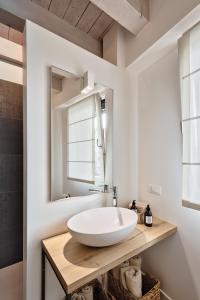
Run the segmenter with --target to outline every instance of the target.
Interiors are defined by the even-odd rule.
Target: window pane
[[[94,120],[92,119],[88,119],[90,120],[87,120],[76,123],[69,125],[68,130],[68,141],[69,143],[74,142],[93,139],[94,127],[93,122],[94,124]]]
[[[193,165],[187,166],[189,165],[184,165],[183,168],[183,200],[186,200],[191,202],[200,204],[200,166],[198,165]]]
[[[196,119],[192,120],[183,122],[183,162],[188,163],[200,163],[200,119]]]
[[[69,151],[68,160],[71,161],[85,161],[92,162],[93,160],[93,147],[94,142],[92,141],[89,141],[85,142],[75,143],[69,144]]]
[[[82,163],[72,162],[68,162],[68,177],[77,179],[81,180],[92,181],[90,182],[94,181],[94,163]]]
[[[182,81],[182,120],[198,116],[200,116],[200,72],[197,72],[188,77],[184,78]]]
[[[199,23],[185,33],[179,41],[180,76],[181,80],[181,92],[183,135],[183,174],[182,185],[183,200],[197,204],[200,204],[200,132],[200,118],[199,120],[200,112],[200,23]]]
[[[200,68],[200,57],[199,53],[200,45],[200,24],[199,24],[193,28],[190,33],[190,68],[190,72],[192,72],[197,69]]]
[[[73,105],[68,108],[68,124],[70,124],[82,120],[93,117],[95,112],[95,108],[94,101],[93,97],[91,97],[87,99]]]

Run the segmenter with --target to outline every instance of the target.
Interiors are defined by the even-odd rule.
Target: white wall
[[[158,40],[169,31],[183,18],[188,14],[194,10],[194,8],[199,8],[200,0],[163,0],[165,1],[157,0],[150,0],[150,22],[141,30],[139,34],[135,37],[127,32],[126,39],[126,64],[127,66],[138,59],[141,56],[156,43],[157,39]],[[198,14],[198,20],[199,18],[199,12]],[[196,20],[194,17],[194,23]]]
[[[79,199],[70,201],[49,202],[49,165],[50,160],[49,145],[49,104],[50,99],[48,69],[51,64],[73,73],[81,74],[90,69],[95,75],[99,83],[111,87],[114,91],[114,182],[119,188],[120,205],[123,205],[137,196],[137,186],[140,200],[151,203],[154,215],[165,219],[178,225],[178,233],[173,237],[146,251],[144,257],[146,267],[161,279],[163,290],[174,300],[200,300],[199,280],[200,276],[200,241],[199,237],[200,217],[199,212],[181,207],[181,148],[180,119],[180,102],[178,76],[178,61],[176,49],[146,69],[138,76],[134,71],[134,66],[127,71],[120,69],[30,22],[27,22],[26,30],[27,90],[27,101],[25,105],[25,119],[28,123],[25,127],[27,155],[26,159],[27,185],[27,196],[25,193],[25,206],[27,203],[27,214],[24,219],[27,220],[27,241],[25,245],[25,269],[27,277],[27,300],[40,300],[40,243],[41,239],[65,230],[65,221],[71,215],[86,208],[102,204],[100,200],[89,200],[85,202]],[[144,28],[143,35],[138,35],[138,49],[134,41],[130,41],[128,53],[135,57],[150,45],[147,35],[155,40],[169,27],[160,26],[163,14],[157,16],[156,22],[149,25],[150,29]],[[164,1],[152,0],[160,10],[171,18],[166,24],[175,23],[194,6],[198,4],[198,0],[186,1],[173,1],[176,8],[175,12],[168,11],[171,0]],[[51,277],[48,281],[48,300],[62,299],[62,291],[51,273]],[[148,183],[161,184],[163,192],[161,198],[148,193]],[[142,41],[147,42],[145,46]]]
[[[180,120],[180,103],[178,69],[178,58],[177,49],[175,49],[169,54],[158,61],[141,73],[138,77],[138,89],[137,93],[138,101],[138,120],[139,131],[138,135],[139,171],[139,200],[150,203],[154,215],[174,223],[178,225],[178,233],[174,236],[164,241],[145,252],[144,259],[146,268],[161,279],[162,289],[174,300],[200,300],[200,287],[199,283],[200,273],[200,240],[199,236],[200,220],[200,213],[194,210],[183,208],[181,202],[181,143]],[[157,184],[162,186],[162,196],[156,196],[149,193],[148,184]],[[133,73],[131,73],[132,82],[136,85]]]
[[[76,74],[82,74],[88,70],[92,71],[95,75],[97,81],[103,85],[108,86],[114,90],[114,99],[113,103],[114,111],[114,140],[113,147],[114,169],[114,184],[118,186],[119,190],[120,205],[125,204],[129,200],[130,192],[129,186],[130,180],[129,167],[129,125],[128,88],[126,81],[126,75],[124,71],[115,66],[82,49],[46,30],[28,21],[26,22],[26,51],[25,55],[26,65],[25,75],[26,97],[24,103],[24,145],[25,159],[24,163],[25,167],[24,174],[25,181],[24,200],[24,227],[27,227],[27,232],[24,237],[24,266],[25,276],[24,278],[26,290],[24,299],[31,300],[39,300],[41,281],[40,275],[41,259],[41,239],[45,238],[65,230],[66,220],[72,215],[77,212],[90,207],[101,205],[101,201],[92,199],[85,201],[81,199],[50,202],[50,111],[50,88],[49,67],[52,65]],[[54,295],[54,300],[59,299],[59,290],[57,294],[56,284],[51,284],[51,290],[49,294]]]

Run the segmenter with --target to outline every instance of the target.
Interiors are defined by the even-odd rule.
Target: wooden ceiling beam
[[[25,20],[24,20],[20,18],[15,15],[12,14],[7,11],[0,8],[0,22],[12,28],[21,32],[23,32],[25,24]],[[1,6],[2,8],[2,5]]]
[[[102,42],[99,41],[93,38],[79,29],[71,25],[64,20],[60,19],[56,15],[52,14],[47,10],[44,9],[38,5],[29,0],[0,0],[0,7],[5,10],[12,14],[19,17],[19,18],[24,20],[28,19],[33,22],[60,36],[85,49],[97,55],[98,56],[102,57]]]
[[[130,32],[135,35],[146,25],[148,21],[149,11],[149,0],[95,0],[91,0],[91,2],[101,9],[113,19],[119,23],[119,24]]]
[[[9,26],[2,23],[0,23],[0,37],[4,38],[5,39],[9,40],[20,45],[23,45],[23,33]]]

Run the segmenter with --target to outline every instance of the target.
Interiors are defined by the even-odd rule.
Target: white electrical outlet
[[[149,185],[149,192],[152,194],[156,195],[161,196],[162,192],[162,187],[158,185],[150,184]]]

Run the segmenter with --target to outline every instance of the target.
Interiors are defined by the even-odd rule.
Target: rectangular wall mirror
[[[95,192],[109,190],[112,186],[112,159],[113,101],[113,90],[95,82],[94,77],[90,72],[78,76],[52,66],[50,70],[51,76],[51,200],[53,201],[65,198],[90,195]]]

